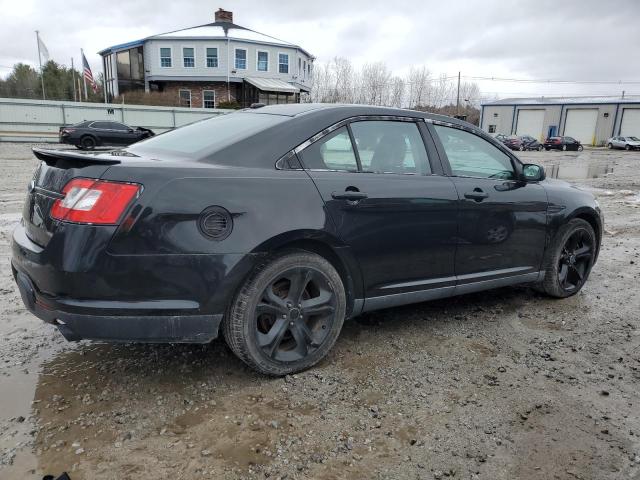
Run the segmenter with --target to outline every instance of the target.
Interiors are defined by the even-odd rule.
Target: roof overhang
[[[244,80],[248,83],[254,86],[262,91],[270,92],[289,93],[300,93],[300,88],[285,82],[281,80],[255,77],[245,77]]]

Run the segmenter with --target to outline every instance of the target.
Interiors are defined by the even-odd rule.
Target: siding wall
[[[213,79],[227,78],[227,40],[186,40],[172,39],[170,40],[148,40],[144,46],[145,68],[151,81],[155,77],[209,77]],[[298,57],[304,62],[309,63],[309,57],[295,48],[272,46],[234,40],[229,40],[229,73],[231,78],[251,77],[272,78],[288,82],[295,82],[310,88],[312,83],[311,78],[304,72],[298,70]],[[183,67],[182,47],[193,47],[195,51],[195,67]],[[247,68],[243,70],[235,70],[235,52],[237,48],[247,49],[246,63]],[[218,48],[218,68],[206,67],[206,47]],[[170,47],[172,51],[172,67],[160,67],[160,47]],[[257,71],[257,50],[268,52],[268,72]],[[285,53],[289,55],[289,74],[280,74],[278,67],[278,53]]]
[[[0,98],[0,141],[58,142],[58,127],[77,123],[84,120],[110,120],[122,122],[132,126],[139,126],[149,128],[159,133],[205,118],[230,112],[229,110],[214,109],[157,107],[130,105],[30,100]]]
[[[515,134],[518,111],[529,109],[544,109],[545,113],[542,136],[546,136],[551,125],[558,126],[557,135],[564,135],[567,112],[570,109],[597,109],[598,113],[595,134],[595,146],[603,146],[610,137],[619,134],[624,109],[640,108],[640,103],[634,104],[630,103],[618,104],[575,104],[553,105],[483,105],[482,122],[481,128],[488,132],[490,125],[496,125],[496,133],[501,133],[506,135]],[[535,132],[530,132],[531,135],[536,136]]]

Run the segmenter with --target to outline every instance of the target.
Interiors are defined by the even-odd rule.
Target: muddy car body
[[[70,340],[83,338],[122,341],[207,343],[223,333],[232,350],[246,363],[264,373],[278,375],[307,368],[324,357],[337,338],[344,319],[378,309],[515,284],[532,283],[555,297],[574,295],[584,284],[598,253],[603,228],[600,210],[592,195],[556,180],[546,180],[541,166],[522,164],[507,148],[473,126],[451,118],[398,109],[304,104],[258,108],[200,122],[115,152],[91,153],[34,150],[41,163],[30,185],[22,222],[14,232],[12,266],[25,305],[40,318],[55,325]]]

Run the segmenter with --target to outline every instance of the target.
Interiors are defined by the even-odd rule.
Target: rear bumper
[[[55,325],[67,340],[74,341],[84,339],[101,340],[117,342],[145,342],[208,343],[217,337],[223,314],[203,315],[186,314],[163,315],[155,313],[156,308],[172,309],[176,306],[169,303],[157,304],[144,315],[140,306],[130,310],[134,315],[122,309],[122,302],[111,302],[119,314],[110,314],[105,311],[106,301],[75,301],[48,297],[38,292],[28,275],[19,271],[13,267],[13,271],[24,305],[34,315],[47,323]],[[65,303],[82,303],[84,313],[77,313],[61,310],[60,306]]]
[[[43,321],[55,325],[68,340],[92,339],[119,342],[147,342],[206,343],[216,338],[224,312],[237,287],[253,267],[259,255],[228,254],[210,255],[110,255],[104,251],[96,253],[100,235],[110,238],[113,232],[93,226],[65,225],[44,248],[33,243],[26,234],[24,227],[21,223],[13,233],[11,262],[13,274],[24,303],[28,310]],[[64,243],[57,242],[58,238],[68,238]]]

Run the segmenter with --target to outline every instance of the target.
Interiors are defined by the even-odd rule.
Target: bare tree
[[[431,75],[428,69],[424,66],[410,68],[407,78],[408,92],[407,104],[408,108],[416,108],[417,106],[426,104],[431,86]]]

